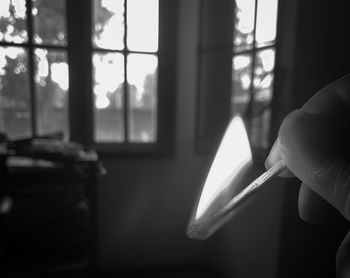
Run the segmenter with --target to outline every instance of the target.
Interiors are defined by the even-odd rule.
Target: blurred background
[[[350,2],[343,0],[332,2],[319,1],[255,0],[177,0],[173,1],[157,0],[0,0],[0,110],[1,154],[8,169],[8,156],[18,156],[18,143],[45,138],[52,151],[52,137],[55,141],[55,149],[66,164],[67,142],[75,142],[73,163],[62,167],[75,167],[76,157],[81,162],[81,152],[85,151],[83,158],[90,162],[98,160],[99,170],[92,168],[96,175],[83,177],[82,194],[65,187],[60,198],[50,187],[54,178],[45,172],[45,194],[35,186],[36,179],[41,179],[41,171],[35,173],[33,180],[19,179],[17,173],[5,170],[1,184],[22,185],[18,190],[1,190],[0,222],[1,230],[0,263],[7,277],[85,277],[92,274],[109,277],[245,277],[331,277],[335,275],[335,253],[348,226],[341,218],[330,225],[316,226],[300,221],[297,211],[298,180],[274,178],[257,196],[254,202],[207,241],[195,241],[186,236],[187,225],[222,135],[230,119],[239,114],[246,124],[253,156],[256,176],[264,170],[264,160],[276,137],[280,123],[287,113],[300,106],[311,96],[325,85],[349,72],[350,51],[348,14]],[[64,269],[55,261],[56,272],[46,258],[57,250],[55,245],[47,245],[36,260],[29,259],[39,252],[33,245],[25,245],[33,238],[39,242],[42,238],[36,234],[53,221],[47,213],[48,204],[56,203],[56,212],[67,207],[67,199],[74,210],[85,208],[71,218],[71,210],[53,226],[58,230],[60,223],[66,226],[67,236],[82,218],[90,236],[81,245],[82,253],[88,253],[88,262]],[[64,258],[78,247],[73,244],[81,236],[73,237],[46,234],[46,241],[71,242],[60,254]],[[90,149],[99,157],[91,160]],[[63,184],[73,183],[68,176]],[[31,193],[23,197],[23,189]],[[26,222],[21,218],[27,211]]]

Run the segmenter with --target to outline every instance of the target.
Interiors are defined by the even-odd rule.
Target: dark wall
[[[204,255],[209,252],[206,244],[201,244],[189,239],[186,235],[186,229],[197,194],[202,182],[208,159],[195,154],[194,150],[196,70],[196,47],[197,39],[198,1],[180,1],[178,25],[178,58],[176,102],[176,121],[175,156],[167,158],[138,158],[128,157],[103,160],[109,174],[101,180],[100,189],[100,265],[103,270],[131,272],[136,269],[156,271],[162,268],[169,268],[170,272],[188,265],[204,265]]]
[[[349,13],[350,5],[349,1],[344,0],[332,1],[298,1],[298,7],[297,28],[295,54],[295,64],[294,83],[295,101],[294,105],[299,106],[314,93],[328,83],[342,76],[350,71],[350,41],[349,37],[350,27],[350,22]]]

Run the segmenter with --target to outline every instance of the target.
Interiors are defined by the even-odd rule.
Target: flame
[[[195,217],[196,220],[203,216],[207,210],[211,207],[214,201],[221,195],[225,196],[225,191],[228,191],[231,184],[235,177],[240,174],[240,172],[252,163],[252,155],[246,130],[243,121],[240,117],[235,116],[231,121],[224,135],[205,182],[199,203],[197,209]]]

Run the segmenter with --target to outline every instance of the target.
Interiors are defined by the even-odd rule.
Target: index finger
[[[350,103],[350,77],[348,76],[338,80],[327,86],[314,95],[300,110],[297,110],[287,116],[281,126],[277,146],[280,155],[282,159],[291,171],[314,191],[320,195],[350,219],[350,190],[349,167],[350,155],[348,151],[349,141],[349,129],[347,121],[349,117]]]
[[[349,135],[349,127],[346,120],[350,118],[350,74],[338,80],[331,83],[319,91],[304,104],[300,109],[301,110],[306,112],[323,116],[329,118],[340,130],[341,128],[346,135]],[[266,160],[265,163],[266,168],[270,168],[281,159],[280,148],[278,138],[274,143]],[[290,177],[294,176],[290,170],[286,170],[279,175],[282,177]]]

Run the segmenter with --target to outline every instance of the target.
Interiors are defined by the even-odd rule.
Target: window
[[[4,132],[11,139],[60,133],[64,139],[68,139],[101,149],[106,148],[118,151],[144,151],[169,150],[172,145],[174,125],[175,56],[176,4],[157,0],[78,0],[71,1],[60,0],[2,0],[0,4],[0,132]]]
[[[95,122],[94,139],[98,142],[131,142],[148,143],[157,141],[157,76],[158,54],[158,0],[127,0],[110,1],[94,0],[93,59],[94,81],[93,89],[94,93],[94,118]]]
[[[60,133],[64,138],[68,138],[68,87],[67,38],[65,14],[65,0],[52,1],[36,0],[31,1],[19,0],[3,0],[0,4],[0,131],[5,133],[11,138],[26,137]]]
[[[269,137],[271,118],[271,102],[273,95],[273,88],[275,57],[276,30],[277,24],[277,0],[236,0],[236,4],[234,16],[233,59],[232,62],[232,113],[242,115],[246,120],[252,148],[257,150],[261,149],[266,150],[270,144]]]
[[[210,0],[201,0],[200,23],[199,56],[199,73],[197,129],[197,151],[206,152],[215,149],[231,117],[237,114],[242,116],[248,129],[248,133],[254,157],[258,161],[262,159],[270,145],[271,106],[273,95],[273,88],[275,61],[277,18],[277,0],[224,0],[220,1]]]

